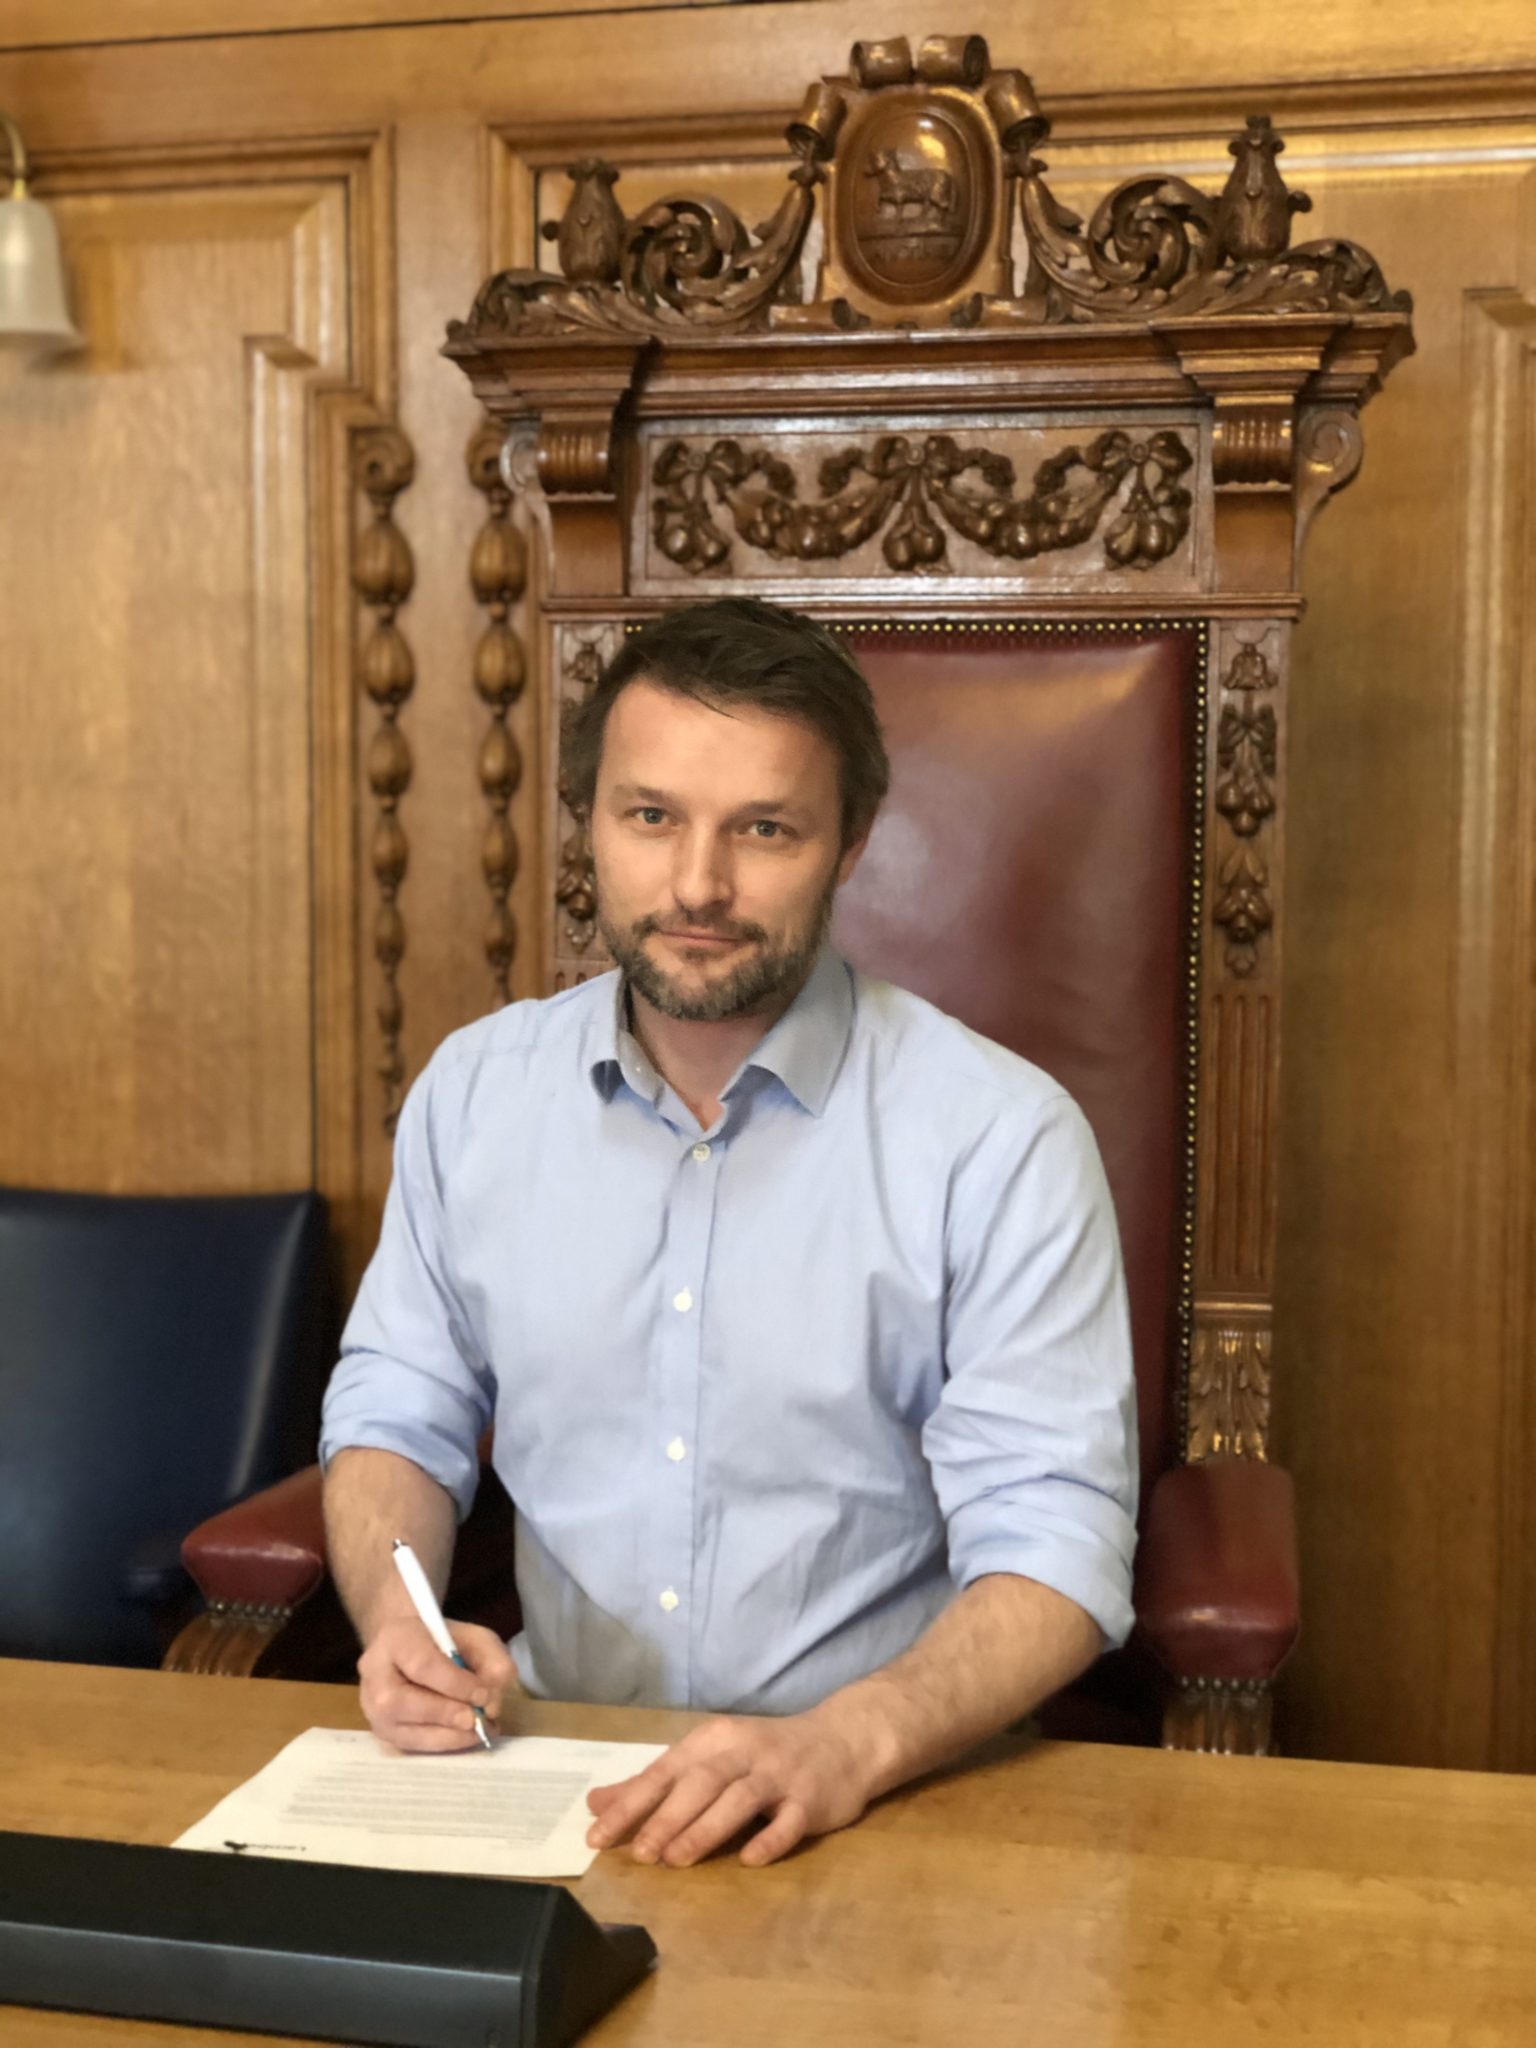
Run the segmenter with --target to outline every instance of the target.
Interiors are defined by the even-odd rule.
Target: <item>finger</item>
[[[389,1727],[375,1725],[374,1732],[400,1750],[412,1753],[446,1753],[458,1752],[477,1747],[477,1739],[473,1733],[429,1724],[397,1723]]]
[[[392,1719],[401,1725],[441,1727],[474,1736],[476,1716],[473,1710],[458,1704],[440,1701],[431,1695],[414,1692],[401,1695],[388,1710]],[[486,1713],[484,1718],[489,1722],[493,1717]]]
[[[719,1848],[763,1810],[763,1796],[750,1778],[743,1778],[728,1786],[698,1819],[675,1834],[660,1858],[668,1867],[687,1867],[703,1859]]]
[[[610,1787],[593,1789],[608,1796],[600,1817],[588,1831],[587,1840],[590,1846],[602,1848],[621,1840],[661,1803],[680,1772],[674,1750],[669,1751],[636,1776]]]
[[[503,1640],[492,1631],[474,1624],[450,1624],[450,1633],[473,1674],[487,1684],[497,1699],[516,1680],[515,1666]]]
[[[361,1703],[371,1722],[405,1723],[415,1725],[432,1725],[473,1731],[475,1716],[471,1707],[434,1691],[411,1683],[396,1672],[367,1680],[361,1688]]]
[[[805,1810],[797,1801],[786,1799],[781,1803],[773,1817],[742,1849],[739,1860],[744,1864],[755,1867],[767,1864],[783,1856],[803,1839],[807,1832],[807,1818]]]
[[[462,1669],[440,1651],[423,1632],[419,1638],[413,1637],[395,1650],[395,1667],[405,1676],[424,1689],[467,1704],[489,1705],[492,1694],[484,1679],[471,1670]]]
[[[696,1823],[738,1779],[715,1766],[694,1766],[682,1774],[667,1795],[635,1832],[632,1853],[636,1861],[647,1863],[661,1860],[667,1847],[683,1829]]]

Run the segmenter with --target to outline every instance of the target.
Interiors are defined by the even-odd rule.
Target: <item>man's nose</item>
[[[718,910],[731,901],[733,890],[728,852],[713,833],[699,831],[686,834],[679,845],[672,879],[673,893],[680,908],[691,913]]]

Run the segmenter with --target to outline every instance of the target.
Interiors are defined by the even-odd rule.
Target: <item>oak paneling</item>
[[[1415,293],[1418,354],[1365,417],[1365,472],[1327,515],[1303,575],[1310,611],[1297,636],[1291,702],[1286,1011],[1275,1373],[1277,1447],[1298,1474],[1306,1594],[1304,1643],[1285,1685],[1288,1741],[1304,1753],[1455,1763],[1536,1761],[1522,1676],[1536,1614],[1521,1511],[1533,1441],[1526,1411],[1529,1133],[1529,798],[1520,773],[1521,704],[1530,701],[1531,449],[1536,426],[1529,376],[1536,129],[1526,115],[1488,121],[1446,96],[1436,120],[1396,122],[1361,91],[1360,115],[1285,118],[1287,180],[1314,197],[1305,234],[1350,233]],[[1072,205],[1156,161],[1206,184],[1220,176],[1223,128],[1194,126],[1130,148],[1109,138],[1053,147],[1053,176]]]
[[[307,704],[285,679],[307,672],[305,402],[310,381],[347,370],[345,199],[339,185],[211,186],[141,191],[105,180],[57,202],[88,353],[7,385],[0,420],[15,518],[0,560],[0,604],[9,626],[2,715],[26,766],[15,778],[0,1010],[0,1085],[10,1100],[47,1106],[10,1120],[6,1172],[25,1180],[153,1189],[304,1184],[312,1175],[309,922],[305,865],[309,785]]]
[[[853,37],[935,29],[932,6],[768,6],[526,18],[320,31],[352,9],[303,9],[312,33],[203,36],[235,10],[186,0],[160,17],[189,38],[0,56],[0,102],[21,119],[71,240],[92,355],[4,381],[0,649],[7,887],[0,895],[0,1080],[7,1102],[0,1175],[115,1185],[247,1185],[311,1171],[342,1203],[345,1240],[359,1258],[388,1168],[380,1120],[363,718],[356,705],[347,437],[369,418],[397,417],[415,447],[416,477],[395,508],[418,571],[401,623],[415,655],[402,988],[407,1069],[488,1002],[475,646],[486,620],[467,575],[487,504],[464,470],[479,414],[438,341],[496,263],[552,260],[535,230],[563,207],[563,164],[596,147],[621,163],[630,208],[680,182],[717,188],[758,219],[780,189],[781,129],[811,76],[842,69]],[[1536,640],[1536,434],[1531,365],[1536,319],[1536,17],[1524,0],[1252,9],[1236,0],[1136,13],[1110,0],[1033,16],[980,0],[963,21],[1032,73],[1058,131],[1047,151],[1054,189],[1075,205],[1151,163],[1219,188],[1242,114],[1268,105],[1288,139],[1285,174],[1315,199],[1305,234],[1348,233],[1416,294],[1419,352],[1365,416],[1366,464],[1313,539],[1290,690],[1285,1039],[1275,1376],[1278,1449],[1296,1469],[1303,1520],[1307,1636],[1285,1691],[1290,1745],[1317,1755],[1536,1767],[1536,1406],[1530,1397],[1533,825],[1528,757]],[[554,917],[560,833],[542,801],[554,729],[532,687],[508,713],[526,767],[509,813],[519,841],[513,991],[530,994]],[[535,506],[520,492],[511,515],[532,541],[529,596],[512,615],[550,687]],[[104,8],[20,9],[13,41],[104,35]],[[297,21],[282,0],[239,27]],[[146,14],[122,10],[121,34],[149,34]]]

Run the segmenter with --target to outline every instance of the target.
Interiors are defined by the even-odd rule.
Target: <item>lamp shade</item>
[[[83,339],[71,320],[65,298],[63,262],[56,226],[45,204],[24,195],[0,199],[0,344],[21,344],[40,350],[55,351],[80,347]]]

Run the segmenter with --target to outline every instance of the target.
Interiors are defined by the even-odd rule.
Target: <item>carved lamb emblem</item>
[[[877,179],[876,200],[878,216],[900,224],[942,224],[953,210],[956,202],[956,182],[950,170],[905,164],[894,149],[877,150],[864,168],[864,175]]]

